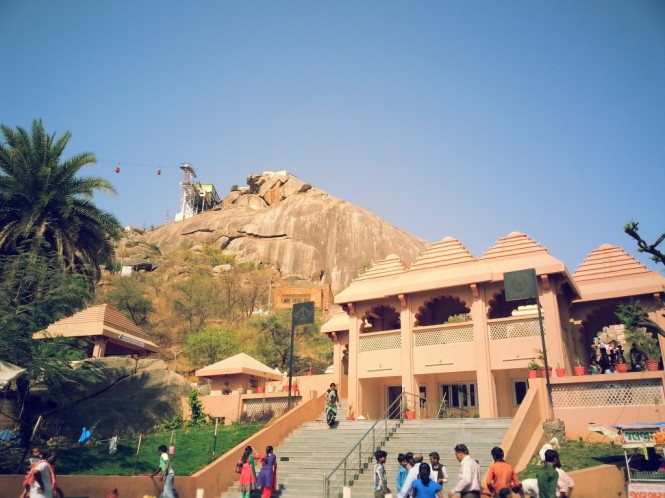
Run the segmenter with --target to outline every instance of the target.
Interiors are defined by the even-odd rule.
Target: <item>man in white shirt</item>
[[[459,494],[461,498],[479,498],[481,489],[480,478],[480,467],[478,463],[469,456],[469,451],[466,445],[462,444],[457,444],[454,449],[456,457],[460,463],[460,468],[457,482],[453,488],[448,494],[449,498],[453,498],[455,494]]]
[[[414,481],[418,478],[419,468],[423,460],[423,455],[419,453],[415,453],[413,456],[414,464],[412,468],[408,471],[407,477],[400,491],[397,496],[397,498],[404,498],[411,495],[411,488]]]

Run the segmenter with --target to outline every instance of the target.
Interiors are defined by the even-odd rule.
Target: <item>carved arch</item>
[[[360,332],[363,333],[400,329],[401,325],[400,313],[396,309],[395,307],[388,305],[377,305],[366,311],[361,317],[361,321]]]
[[[455,296],[447,295],[440,295],[426,301],[419,307],[415,317],[414,327],[442,324],[447,322],[452,316],[463,315],[468,315],[471,309],[466,306],[466,302]]]
[[[499,292],[495,293],[489,301],[488,319],[508,318],[512,316],[512,312],[520,306],[531,305],[535,305],[537,299],[533,298],[511,301],[506,301],[505,296],[505,290],[503,289]]]

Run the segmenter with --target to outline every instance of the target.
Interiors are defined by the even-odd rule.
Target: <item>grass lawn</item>
[[[624,461],[624,451],[620,445],[608,443],[591,443],[580,441],[566,441],[561,444],[561,448],[558,450],[563,468],[568,472],[604,464],[611,464]],[[531,478],[536,476],[536,471],[541,467],[539,454],[537,452],[529,463],[525,470],[519,474],[519,479]]]
[[[71,448],[58,448],[59,457],[56,466],[56,473],[60,475],[68,474],[85,475],[132,475],[135,467],[138,437],[119,439],[117,452],[110,456],[108,452],[109,446],[108,442],[100,443],[90,442],[83,446]],[[210,463],[213,459],[214,425],[204,427],[175,430],[175,454],[171,456],[173,467],[177,475],[190,475]],[[169,445],[171,431],[156,433],[143,436],[138,461],[136,465],[136,474],[152,473],[158,466],[159,457],[157,449],[160,445]],[[215,453],[216,458],[237,445],[262,428],[264,424],[238,424],[218,427]],[[11,469],[16,465],[15,457]]]

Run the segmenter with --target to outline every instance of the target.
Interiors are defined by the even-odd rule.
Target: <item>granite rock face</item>
[[[248,176],[248,187],[231,193],[214,209],[185,220],[161,226],[145,233],[145,242],[158,247],[161,253],[205,243],[218,247],[236,256],[236,261],[262,263],[273,266],[284,278],[330,285],[334,293],[343,290],[356,275],[361,267],[377,262],[394,253],[407,263],[412,263],[424,249],[426,242],[392,225],[370,212],[326,193],[284,172]]]

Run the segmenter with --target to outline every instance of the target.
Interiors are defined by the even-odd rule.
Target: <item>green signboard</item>
[[[308,301],[306,302],[298,303],[293,305],[292,312],[292,325],[293,327],[301,325],[312,324],[314,323],[314,301]]]
[[[528,269],[504,273],[504,284],[506,301],[523,300],[521,299],[536,298],[538,293],[535,269]]]

